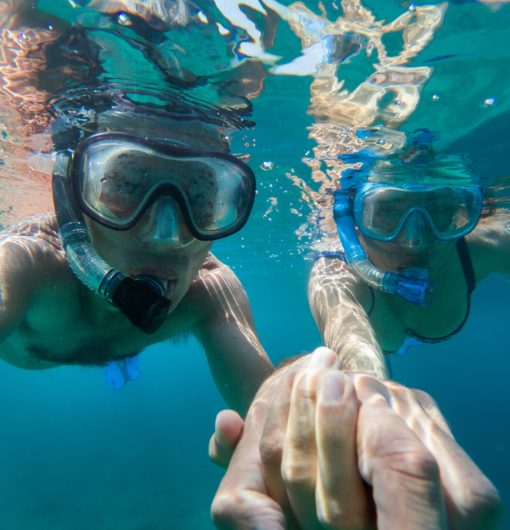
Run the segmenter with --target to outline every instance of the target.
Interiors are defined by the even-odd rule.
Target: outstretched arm
[[[227,403],[242,414],[246,412],[256,392],[263,381],[274,369],[258,338],[254,326],[248,298],[239,280],[230,268],[214,259],[211,269],[201,272],[198,290],[205,317],[195,326],[195,333],[204,346],[212,374],[219,390]]]
[[[23,245],[22,239],[10,238],[0,242],[0,358],[4,358],[4,350],[1,345],[21,323],[25,316],[31,294],[33,290],[33,279],[35,275],[28,251]]]
[[[311,309],[326,346],[336,352],[340,360],[340,367],[344,370],[353,370],[373,375],[381,379],[388,379],[388,369],[381,349],[377,342],[375,335],[364,307],[370,303],[370,293],[368,287],[362,284],[347,265],[341,260],[321,258],[314,265],[311,272],[308,288],[308,296]]]
[[[456,442],[443,416],[429,395],[388,381],[381,381],[371,376],[339,371],[336,353],[320,347],[310,356],[303,357],[275,373],[265,381],[254,400],[245,421],[243,433],[212,506],[212,516],[219,529],[263,528],[269,530],[328,528],[332,530],[363,528],[430,530],[454,530],[497,529],[501,508],[498,492]],[[230,420],[230,426],[240,430],[240,418],[236,425]],[[217,423],[227,425],[223,416]]]

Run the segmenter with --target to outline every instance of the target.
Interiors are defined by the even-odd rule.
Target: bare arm
[[[204,346],[211,371],[217,386],[228,405],[244,414],[260,385],[273,369],[272,365],[257,336],[254,326],[248,298],[241,284],[231,269],[215,260],[214,269],[201,273],[200,283],[200,303],[205,310],[205,316],[194,329],[195,333]]]
[[[310,276],[308,288],[308,296],[311,309],[326,346],[338,354],[340,361],[340,367],[345,370],[354,370],[373,375],[381,379],[388,379],[388,372],[386,362],[362,303],[369,299],[370,294],[367,287],[360,283],[348,266],[343,261],[321,258],[315,263]]]
[[[13,238],[5,240],[0,243],[0,344],[8,338],[11,333],[20,326],[25,316],[33,287],[31,279],[34,278],[33,267],[27,253],[27,249],[23,247],[20,240]],[[3,349],[0,345],[0,358],[3,358]]]
[[[476,277],[478,283],[480,281],[492,272],[506,274],[510,274],[510,213],[506,210],[500,210],[496,214],[481,221],[476,228],[467,238]]]

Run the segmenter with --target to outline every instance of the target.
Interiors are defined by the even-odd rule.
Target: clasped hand
[[[428,394],[364,374],[339,371],[337,356],[330,350],[320,347],[313,354],[303,357],[272,375],[260,388],[244,421],[232,411],[223,411],[218,415],[215,432],[210,443],[210,456],[219,463],[230,464],[213,502],[212,517],[219,529],[258,530],[317,530],[322,529],[355,530],[491,530],[497,527],[500,509],[499,497],[495,488],[457,443],[437,406]]]

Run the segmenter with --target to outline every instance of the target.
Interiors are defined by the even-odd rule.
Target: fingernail
[[[327,366],[331,366],[334,361],[334,353],[329,349],[324,347],[320,347],[315,350],[312,354],[309,362],[310,366],[320,367]]]
[[[342,375],[339,371],[327,371],[321,378],[319,393],[319,399],[323,402],[338,402],[342,397],[344,390],[344,379]]]

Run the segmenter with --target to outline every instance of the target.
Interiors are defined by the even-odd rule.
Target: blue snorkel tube
[[[422,307],[428,306],[429,297],[432,292],[426,269],[409,269],[402,273],[398,273],[381,270],[371,263],[359,240],[353,218],[351,207],[351,194],[352,188],[337,190],[334,194],[334,200],[333,213],[341,242],[343,246],[347,262],[359,277],[369,285],[385,293],[396,294],[409,301]]]

